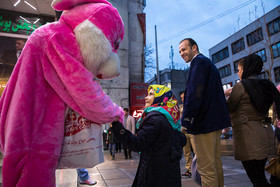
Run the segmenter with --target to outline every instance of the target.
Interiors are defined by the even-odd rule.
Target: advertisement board
[[[148,84],[144,83],[130,83],[130,107],[144,107],[145,105],[145,98],[147,95]]]

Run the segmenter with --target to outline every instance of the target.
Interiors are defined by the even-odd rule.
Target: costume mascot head
[[[117,10],[106,0],[55,0],[52,4],[53,8],[63,12],[59,21],[47,24],[34,31],[28,40],[16,65],[0,100],[0,148],[4,156],[3,163],[3,186],[10,187],[38,187],[55,187],[55,173],[60,155],[64,134],[65,112],[70,108],[85,118],[97,124],[109,123],[116,120],[123,121],[124,112],[120,107],[113,103],[110,99],[102,90],[95,78],[108,79],[118,76],[120,72],[120,62],[117,52],[124,35],[124,28],[122,20]]]

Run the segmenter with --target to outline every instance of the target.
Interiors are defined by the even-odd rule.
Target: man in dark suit
[[[192,38],[186,38],[179,43],[179,52],[181,56],[187,63],[190,62],[190,69],[186,85],[184,100],[184,107],[181,121],[183,128],[186,128],[187,132],[194,135],[194,143],[196,148],[197,164],[197,169],[201,176],[202,187],[224,187],[224,182],[222,164],[221,159],[220,140],[222,129],[231,126],[230,120],[225,100],[224,92],[223,90],[219,73],[217,69],[210,59],[199,53],[199,49],[197,44]]]

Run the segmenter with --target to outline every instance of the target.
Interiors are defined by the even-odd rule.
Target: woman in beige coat
[[[266,179],[264,169],[267,159],[275,153],[275,141],[272,127],[270,124],[269,118],[267,118],[267,114],[270,107],[274,102],[276,103],[278,116],[280,116],[280,109],[279,105],[280,99],[279,93],[271,81],[258,78],[258,75],[262,72],[263,61],[258,55],[252,54],[239,62],[238,67],[238,75],[241,81],[235,85],[231,91],[226,91],[224,95],[229,96],[228,101],[228,106],[232,123],[233,133],[234,154],[235,160],[241,160],[248,176],[255,187],[263,187],[270,186]]]

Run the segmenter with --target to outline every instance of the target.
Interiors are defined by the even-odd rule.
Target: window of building
[[[265,49],[262,49],[262,50],[255,52],[255,54],[260,56],[265,63],[267,60],[266,53]]]
[[[271,35],[272,35],[280,31],[280,17],[276,18],[276,19],[272,21],[267,24],[267,28],[270,36]]]
[[[273,58],[279,57],[280,55],[280,42],[277,43],[271,46],[273,55]]]
[[[221,78],[231,75],[231,69],[230,64],[227,65],[222,67],[218,69],[218,70],[220,74],[220,76]]]
[[[221,61],[226,58],[229,57],[228,47],[225,48],[216,53],[212,55],[212,59],[213,63],[217,63],[217,62]]]
[[[235,54],[245,49],[245,47],[244,38],[242,38],[233,43],[231,45],[232,50],[232,54]]]
[[[262,40],[263,40],[263,35],[262,30],[263,29],[259,28],[258,29],[252,32],[246,36],[247,40],[248,47],[249,46],[250,46]]]
[[[280,82],[280,66],[275,68],[274,69],[275,82]]]

